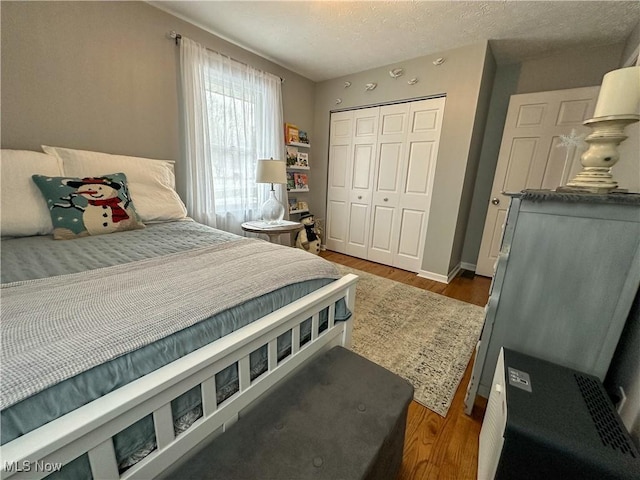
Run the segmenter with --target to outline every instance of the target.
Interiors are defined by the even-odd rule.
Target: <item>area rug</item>
[[[424,290],[341,265],[336,264],[342,274],[353,273],[360,277],[357,287],[352,349],[359,354],[388,369],[409,381],[415,387],[414,400],[442,416],[446,416],[480,334],[484,316],[483,308]]]

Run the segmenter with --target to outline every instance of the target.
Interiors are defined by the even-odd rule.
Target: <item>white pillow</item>
[[[19,236],[46,235],[51,233],[53,228],[49,210],[46,201],[37,186],[32,180],[32,175],[37,174],[48,176],[62,176],[61,166],[57,157],[34,151],[1,149],[0,154],[0,177],[1,181],[0,196],[0,232],[2,236]]]
[[[42,145],[42,149],[47,153],[55,155],[60,159],[64,176],[78,177],[82,178],[105,175],[116,171],[125,173],[128,183],[131,196],[137,212],[143,222],[168,221],[184,219],[187,213],[186,207],[175,190],[174,161],[159,160],[56,147]]]

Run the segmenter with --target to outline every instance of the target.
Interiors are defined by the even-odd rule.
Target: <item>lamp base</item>
[[[588,150],[583,153],[581,157],[582,171],[575,176],[571,181],[567,183],[565,188],[572,188],[593,193],[607,193],[618,189],[618,184],[611,175],[611,168],[619,161],[618,145],[628,137],[623,133],[626,126],[639,120],[638,115],[621,115],[595,118],[585,121],[584,125],[588,126],[594,131],[584,139],[589,145]]]
[[[264,222],[271,224],[280,224],[284,216],[285,210],[283,205],[279,202],[275,196],[275,191],[272,189],[269,194],[269,198],[265,201],[261,208],[262,217]]]
[[[614,181],[609,168],[585,167],[582,171],[575,176],[566,186],[577,190],[586,191],[592,193],[607,193],[616,190],[618,187],[618,183]]]

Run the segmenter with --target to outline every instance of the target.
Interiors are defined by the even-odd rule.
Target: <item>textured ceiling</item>
[[[227,40],[315,81],[321,81],[490,39],[498,64],[515,63],[528,58],[543,56],[565,48],[601,46],[625,41],[640,19],[640,1],[628,1],[321,1],[153,1],[149,3],[191,22]]]

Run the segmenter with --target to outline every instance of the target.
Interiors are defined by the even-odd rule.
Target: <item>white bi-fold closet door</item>
[[[425,239],[445,101],[445,97],[432,99],[332,113],[331,120],[328,185],[326,246],[331,250],[416,272],[420,271]]]

